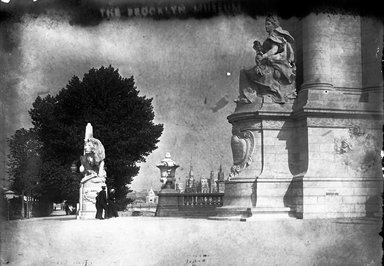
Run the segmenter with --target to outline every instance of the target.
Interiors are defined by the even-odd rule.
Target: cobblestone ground
[[[381,220],[364,218],[360,219],[286,220],[241,222],[237,221],[218,221],[199,219],[143,217],[122,217],[106,220],[75,220],[73,216],[57,216],[43,219],[34,219],[19,221],[4,222],[1,226],[1,265],[143,265],[349,265],[381,265],[382,255]]]

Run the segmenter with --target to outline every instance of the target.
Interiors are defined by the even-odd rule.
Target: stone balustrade
[[[182,206],[189,207],[199,208],[200,207],[221,207],[223,202],[223,193],[181,193],[180,196],[182,200],[180,201]]]

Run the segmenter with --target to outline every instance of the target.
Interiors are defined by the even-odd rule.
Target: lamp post
[[[171,156],[169,152],[167,152],[164,159],[158,164],[156,165],[160,170],[160,180],[163,184],[161,189],[175,189],[175,181],[176,183],[175,172],[176,170],[179,166],[176,162],[171,159]]]
[[[75,162],[73,162],[70,168],[70,169],[72,173],[76,173],[77,171],[77,166]]]

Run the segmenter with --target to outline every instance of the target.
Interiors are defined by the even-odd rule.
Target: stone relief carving
[[[277,120],[264,120],[262,123],[263,129],[280,129],[285,125],[283,124],[288,123],[285,121]]]
[[[289,32],[281,28],[277,17],[273,16],[267,16],[265,23],[265,28],[268,34],[267,38],[262,44],[256,39],[253,47],[256,53],[255,62],[255,66],[249,69],[244,69],[240,71],[239,96],[236,102],[247,103],[259,102],[261,96],[270,96],[275,103],[283,104],[289,99],[296,98],[296,88],[295,84],[296,72],[296,68],[294,58],[294,39]]]
[[[85,191],[83,195],[84,199],[94,204],[96,204],[96,192]],[[89,195],[90,194],[92,195]]]
[[[361,128],[381,129],[381,125],[377,125],[379,124],[373,120],[371,121],[366,121],[357,119],[343,118],[329,118],[325,119],[321,118],[308,118],[307,121],[307,125],[313,127],[334,127],[338,128],[339,127],[343,128],[346,127],[351,128],[357,125]]]
[[[344,164],[349,166],[353,169],[357,171],[364,172],[368,170],[374,166],[374,165],[379,164],[380,158],[380,153],[381,149],[378,141],[375,136],[362,130],[360,126],[352,126],[348,131],[349,135],[348,137],[334,138],[334,149],[336,153],[342,157]]]
[[[231,168],[231,172],[229,176],[229,180],[237,175],[251,164],[251,157],[252,156],[255,144],[254,136],[252,132],[248,130],[242,131],[238,128],[234,128],[233,133],[231,140],[231,145],[233,157],[233,165]]]

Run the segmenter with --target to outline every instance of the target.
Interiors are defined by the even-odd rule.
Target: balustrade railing
[[[221,207],[223,204],[223,193],[181,193],[179,197],[183,197],[181,202],[183,207],[196,207],[194,208],[203,207]]]

